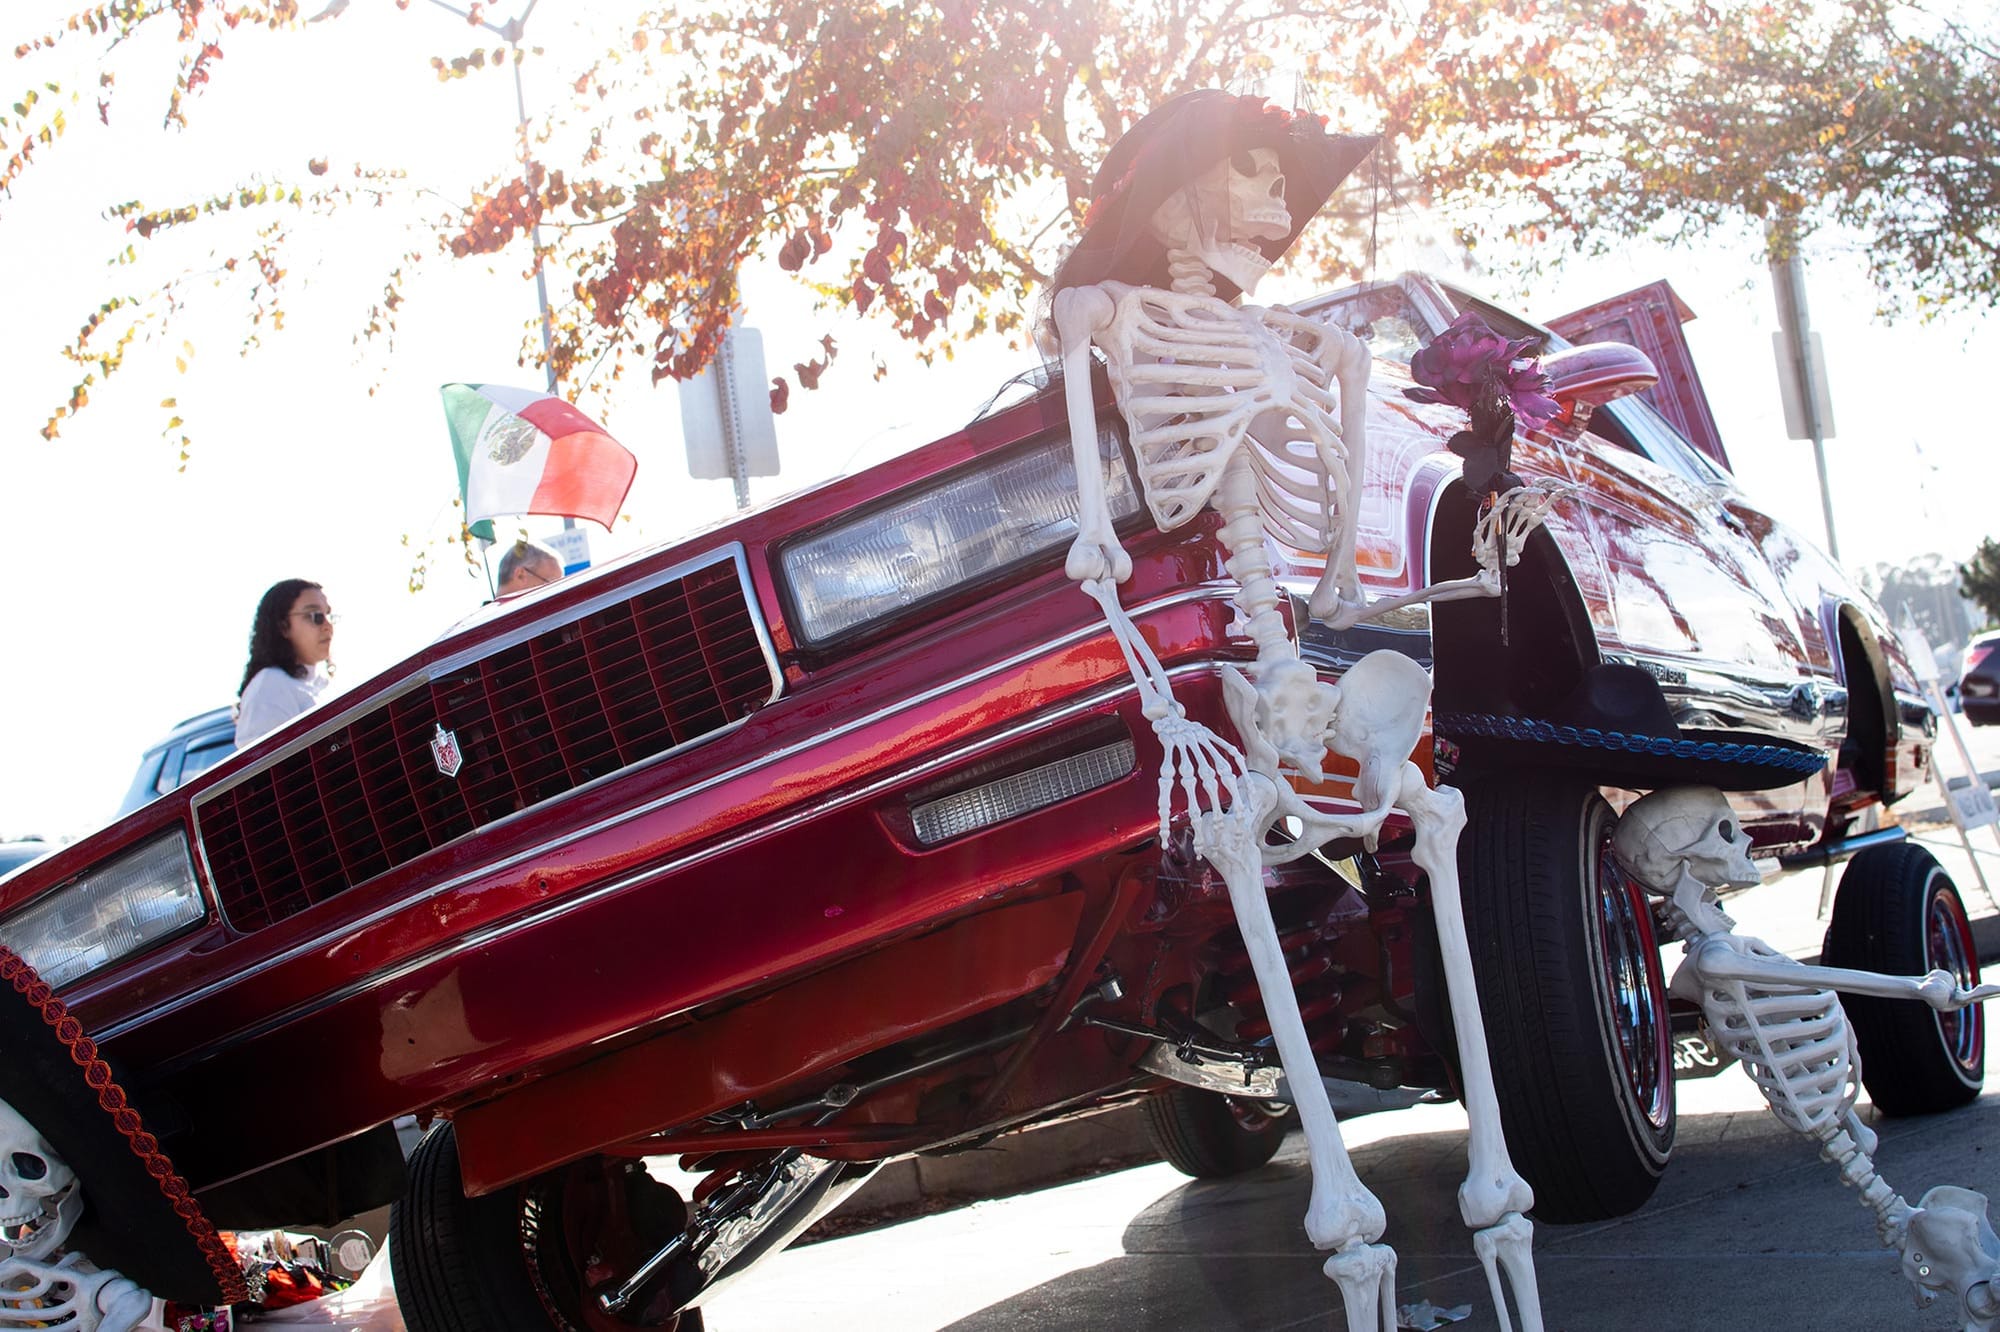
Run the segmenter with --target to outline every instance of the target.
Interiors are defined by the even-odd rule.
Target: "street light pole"
[[[530,133],[521,71],[520,42],[526,24],[540,0],[530,0],[520,14],[502,26],[483,19],[476,20],[479,26],[500,36],[511,48],[524,185],[530,179],[532,163]],[[559,397],[559,376],[553,361],[552,311],[549,301],[537,213],[531,224],[530,233],[537,301],[540,319],[547,393]],[[469,22],[474,21],[472,14],[443,0],[430,0],[433,4]],[[566,531],[576,528],[575,518],[564,516],[563,526]]]
[[[529,177],[532,160],[520,56],[520,41],[526,24],[540,0],[530,0],[520,15],[500,26],[483,19],[474,20],[472,14],[443,0],[430,0],[434,5],[496,34],[508,43],[514,54],[513,69],[524,184]],[[548,297],[537,215],[530,232],[548,392],[557,394],[560,381],[553,363],[552,313]]]

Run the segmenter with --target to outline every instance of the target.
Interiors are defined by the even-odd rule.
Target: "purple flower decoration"
[[[1558,415],[1561,407],[1548,395],[1549,379],[1527,353],[1536,341],[1531,338],[1508,340],[1493,330],[1474,312],[1467,312],[1411,358],[1410,373],[1419,386],[1404,390],[1412,400],[1455,406],[1467,413],[1470,427],[1454,435],[1447,445],[1466,459],[1464,481],[1477,493],[1498,493],[1522,484],[1508,469],[1516,426],[1536,429]]]

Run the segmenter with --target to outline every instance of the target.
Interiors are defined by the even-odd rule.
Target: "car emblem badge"
[[[436,727],[436,733],[429,745],[438,771],[448,778],[455,778],[462,766],[463,758],[454,732],[447,730],[440,722]]]

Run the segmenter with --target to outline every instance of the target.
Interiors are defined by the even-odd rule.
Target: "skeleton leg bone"
[[[1261,844],[1279,797],[1274,779],[1247,767],[1239,751],[1187,716],[1174,698],[1164,668],[1123,610],[1110,583],[1092,578],[1081,586],[1099,605],[1137,683],[1145,710],[1166,752],[1159,796],[1163,834],[1171,813],[1171,791],[1177,784],[1187,789],[1196,849],[1223,875],[1307,1139],[1313,1181],[1305,1228],[1316,1247],[1338,1249],[1325,1271],[1341,1284],[1350,1332],[1394,1332],[1394,1253],[1376,1243],[1387,1222],[1381,1204],[1362,1184],[1345,1149],[1304,1025],[1264,888]],[[1236,691],[1238,705],[1254,707],[1255,691],[1237,674],[1224,685]],[[1256,746],[1262,739],[1252,724],[1245,741]]]
[[[1417,835],[1411,858],[1428,878],[1460,1057],[1461,1075],[1469,1121],[1469,1171],[1459,1193],[1461,1216],[1474,1231],[1475,1251],[1485,1269],[1503,1330],[1512,1328],[1502,1288],[1502,1272],[1512,1288],[1525,1332],[1541,1332],[1543,1324],[1532,1254],[1533,1226],[1524,1215],[1535,1203],[1532,1188],[1515,1170],[1506,1147],[1477,990],[1458,879],[1457,842],[1466,821],[1463,797],[1451,787],[1431,788],[1416,765],[1404,762],[1398,803],[1410,817]]]
[[[1223,875],[1288,1082],[1292,1089],[1307,1142],[1313,1189],[1304,1227],[1317,1248],[1338,1250],[1324,1269],[1341,1286],[1350,1332],[1394,1332],[1394,1251],[1377,1244],[1387,1221],[1381,1203],[1362,1183],[1345,1148],[1302,1020],[1263,882],[1261,831],[1277,799],[1273,784],[1262,773],[1247,774],[1238,801],[1227,811],[1209,811],[1196,817],[1196,849]]]

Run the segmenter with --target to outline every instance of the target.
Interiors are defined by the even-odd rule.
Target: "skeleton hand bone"
[[[53,1264],[18,1258],[0,1259],[0,1329],[59,1326],[74,1332],[131,1332],[152,1312],[152,1295],[115,1270],[92,1268],[83,1254],[71,1252]]]

